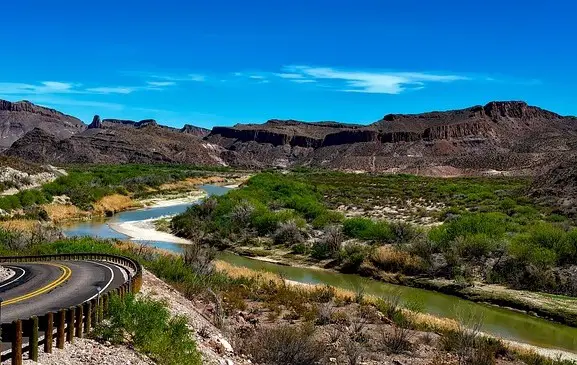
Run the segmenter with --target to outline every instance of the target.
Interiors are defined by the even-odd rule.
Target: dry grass
[[[4,221],[0,221],[0,228],[8,231],[19,232],[29,232],[35,229],[39,223],[35,220],[19,219]]]
[[[188,178],[184,180],[164,184],[159,187],[159,190],[163,191],[170,190],[185,190],[196,187],[203,184],[211,184],[225,182],[225,177],[212,176],[210,177],[202,177]]]
[[[73,205],[57,204],[47,204],[42,206],[45,211],[50,219],[55,222],[59,222],[72,219],[77,219],[84,218],[90,216],[89,212],[84,211]]]
[[[392,246],[381,246],[374,250],[371,256],[371,261],[380,269],[390,272],[402,272],[408,274],[420,273],[423,269],[423,264],[422,259],[407,252],[398,249]]]
[[[106,196],[101,199],[93,204],[94,212],[95,214],[99,214],[114,213],[122,211],[132,208],[139,207],[139,204],[127,196],[118,194],[114,194],[112,195]]]

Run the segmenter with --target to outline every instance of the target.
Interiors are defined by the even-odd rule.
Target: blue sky
[[[119,1],[22,0],[3,2],[1,7],[0,98],[14,101],[24,99],[55,108],[89,122],[95,113],[105,117],[137,119],[151,118],[175,126],[191,123],[207,127],[245,122],[261,122],[273,118],[371,123],[388,113],[410,113],[466,107],[494,100],[521,100],[564,114],[577,114],[577,30],[574,19],[577,9],[577,2],[571,0],[545,1],[385,0],[201,1]]]

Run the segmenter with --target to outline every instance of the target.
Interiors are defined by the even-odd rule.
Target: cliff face
[[[0,100],[0,150],[7,148],[14,142],[33,129],[39,128],[53,135],[58,139],[68,138],[76,133],[80,132],[87,127],[79,119],[59,112],[53,109],[38,106],[26,101],[17,102],[13,103],[5,100]]]
[[[194,133],[190,133],[195,127],[189,125],[186,132],[180,129],[159,125],[155,120],[149,119],[138,121],[111,119],[101,119],[97,114],[86,129],[66,138],[59,138],[40,128],[35,128],[25,134],[8,148],[3,154],[43,163],[61,164],[72,163],[181,163],[205,165],[217,165],[222,164],[219,147],[210,145]]]
[[[81,163],[180,163],[204,165],[221,165],[220,150],[214,147],[210,147],[198,137],[150,124],[131,128],[90,128],[67,139],[60,140],[40,129],[34,129],[13,144],[4,154],[38,162],[56,164]]]
[[[232,127],[215,127],[205,140],[226,148],[225,160],[231,164],[263,167],[301,164],[334,168],[382,171],[399,168],[412,169],[433,164],[453,163],[462,166],[460,162],[467,156],[471,169],[481,166],[491,169],[530,168],[547,158],[535,154],[548,154],[571,149],[573,145],[577,146],[577,123],[572,119],[520,102],[491,102],[486,105],[451,111],[404,115],[400,114],[389,114],[369,126],[352,125],[333,122],[307,123],[291,120],[285,121],[273,120],[261,125],[236,125]],[[489,160],[485,161],[482,156],[486,156]]]

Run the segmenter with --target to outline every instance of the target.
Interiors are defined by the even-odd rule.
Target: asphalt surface
[[[128,279],[128,273],[125,268],[107,262],[95,261],[55,261],[51,262],[2,264],[14,269],[17,273],[12,278],[0,284],[1,312],[1,323],[8,323],[18,319],[26,319],[34,315],[43,315],[48,312],[77,305],[98,295],[98,287],[103,294],[120,286]]]

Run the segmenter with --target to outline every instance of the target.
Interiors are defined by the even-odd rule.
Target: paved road
[[[16,275],[7,281],[0,284],[0,296],[3,301],[1,307],[1,323],[11,322],[16,319],[25,319],[35,315],[43,315],[48,312],[77,305],[96,296],[98,287],[104,293],[120,286],[127,280],[128,274],[125,268],[107,262],[95,261],[52,261],[52,262],[1,264],[10,267],[16,271]]]

